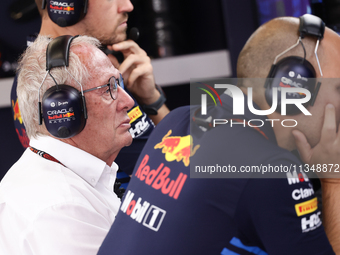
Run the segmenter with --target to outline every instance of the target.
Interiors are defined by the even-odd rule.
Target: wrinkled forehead
[[[108,82],[109,78],[113,76],[116,76],[116,70],[108,57],[99,49],[94,47],[91,57],[89,56],[86,63],[88,69],[91,77],[90,78],[91,82],[95,81],[96,85],[100,85],[105,83]]]
[[[98,48],[92,45],[83,45],[78,48],[74,49],[74,53],[78,55],[81,60],[89,70],[91,72],[92,70],[96,70],[105,67],[110,67],[113,65],[112,64],[108,57]]]

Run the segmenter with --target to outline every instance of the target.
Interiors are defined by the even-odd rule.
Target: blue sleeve
[[[22,119],[18,101],[17,92],[17,82],[18,74],[17,74],[14,79],[11,91],[11,99],[12,111],[14,120],[14,124],[16,132],[21,143],[23,147],[23,148],[27,148],[29,145],[29,139],[27,136],[25,127]]]
[[[321,220],[321,213],[318,207],[317,197],[315,197],[313,187],[305,174],[298,174],[294,173],[284,173],[286,178],[270,179],[250,179],[241,200],[241,203],[236,214],[236,218],[241,226],[243,234],[246,238],[253,238],[247,233],[255,233],[261,241],[268,254],[298,255],[303,254],[334,254],[334,253],[325,233]],[[275,165],[286,164],[283,162],[274,162]]]

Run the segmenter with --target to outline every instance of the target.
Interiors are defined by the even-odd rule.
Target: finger
[[[312,153],[312,149],[305,136],[303,133],[297,130],[293,130],[292,133],[294,137],[297,148],[300,154],[300,156],[303,162],[308,163],[310,162]]]
[[[325,112],[324,121],[321,133],[321,141],[327,142],[331,142],[335,140],[337,138],[336,127],[337,126],[336,121],[335,109],[333,105],[331,104],[327,104],[325,108]]]
[[[124,81],[124,84],[126,88],[130,90],[131,88],[131,87],[128,80],[130,76],[131,73],[135,67],[136,66],[133,66],[128,69],[124,71],[124,73],[120,71],[120,69],[119,70],[121,73],[123,77]]]
[[[115,44],[112,45],[113,50],[118,51],[122,51],[123,54],[127,54],[131,53],[138,54],[144,54],[146,55],[145,51],[139,47],[139,45],[135,42],[131,40],[127,40],[119,43]]]
[[[151,66],[144,64],[143,65],[139,65],[137,68],[133,69],[133,70],[130,75],[128,81],[129,84],[134,84],[136,80],[140,77],[147,75],[152,74],[152,66],[150,65]]]
[[[127,70],[134,66],[137,66],[141,64],[147,64],[151,66],[151,62],[149,57],[146,56],[142,57],[138,55],[132,54],[125,58],[123,62],[121,63],[120,68],[121,73],[125,73],[126,71]]]
[[[111,54],[109,54],[107,55],[111,62],[115,68],[119,69],[120,65],[119,62],[115,56]]]

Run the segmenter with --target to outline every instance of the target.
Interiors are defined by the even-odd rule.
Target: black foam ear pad
[[[65,0],[61,1],[51,0],[52,1],[47,1],[47,8],[48,14],[51,20],[59,26],[62,27],[71,26],[75,24],[83,18],[86,13],[87,9],[87,2],[89,1],[79,0]]]
[[[281,111],[281,97],[280,88],[285,87],[291,87],[304,88],[310,91],[313,98],[313,93],[315,88],[316,74],[315,70],[311,63],[305,59],[297,56],[292,56],[281,59],[277,64],[273,65],[267,78],[265,88],[266,88],[265,93],[266,100],[271,107],[273,99],[273,93],[272,89],[277,86],[278,90],[278,105],[276,109],[277,113]],[[298,107],[294,105],[288,104],[286,110],[286,115],[293,115],[297,114],[301,112]],[[304,98],[306,95],[299,93],[287,93],[287,98],[295,99]]]
[[[85,113],[86,115],[86,107],[84,104],[83,99],[81,94],[78,90],[71,86],[62,84],[62,85],[54,86],[48,89],[45,93],[42,100],[42,113],[45,125],[49,133],[54,136],[58,138],[69,138],[81,132],[85,126],[86,122]]]

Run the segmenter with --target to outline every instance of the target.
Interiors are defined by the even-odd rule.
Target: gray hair
[[[18,71],[19,73],[17,91],[19,106],[28,137],[29,138],[33,137],[35,138],[39,135],[46,135],[48,134],[44,124],[40,126],[39,124],[38,105],[39,98],[38,97],[38,91],[46,73],[46,51],[48,43],[53,40],[45,36],[38,36],[34,43],[27,48],[20,58]],[[80,90],[79,85],[72,77],[72,76],[84,87],[84,85],[89,83],[94,66],[91,63],[94,53],[93,46],[99,47],[100,43],[98,40],[92,37],[84,36],[74,38],[71,44],[69,56],[69,67],[67,67],[68,73],[65,67],[52,68],[51,73],[58,84],[68,84]],[[55,81],[48,75],[45,81],[41,88],[40,97],[45,93],[47,89],[55,85]]]

